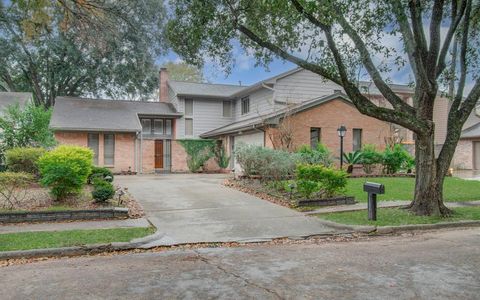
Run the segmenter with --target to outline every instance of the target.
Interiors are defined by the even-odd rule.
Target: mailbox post
[[[384,194],[384,185],[377,183],[370,182],[366,182],[363,187],[363,190],[368,193],[368,219],[376,221],[377,217],[376,218],[377,204],[377,194]]]

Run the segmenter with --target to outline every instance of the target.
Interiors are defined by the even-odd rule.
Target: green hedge
[[[31,174],[38,175],[39,173],[37,163],[39,159],[46,151],[46,150],[42,148],[28,147],[23,148],[14,148],[10,149],[5,152],[5,162],[8,170],[14,172],[25,172]]]

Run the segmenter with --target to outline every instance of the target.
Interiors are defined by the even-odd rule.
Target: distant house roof
[[[353,105],[348,97],[344,94],[340,92],[336,92],[336,93],[307,101],[292,107],[286,107],[274,112],[262,115],[236,122],[220,127],[208,132],[201,134],[200,137],[205,138],[217,137],[226,134],[228,134],[256,129],[268,124],[278,124],[280,119],[287,113],[290,115],[298,113],[333,100],[341,100]]]
[[[248,87],[248,86],[221,84],[199,83],[177,81],[168,81],[169,85],[178,96],[197,96],[219,98],[228,98],[235,93]]]
[[[182,114],[177,112],[171,103],[118,100],[92,99],[88,99],[73,97],[57,97],[55,101],[55,105],[50,124],[50,127],[55,130],[88,131],[105,131],[128,132],[140,132],[142,128],[138,117],[139,115],[152,116],[180,117]]]
[[[30,93],[18,92],[0,92],[0,115],[8,106],[13,105],[19,103],[20,107],[24,107],[32,98],[32,94]]]

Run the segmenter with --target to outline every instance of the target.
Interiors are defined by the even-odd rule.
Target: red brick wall
[[[143,140],[142,149],[142,165],[143,173],[153,173],[155,170],[154,163],[155,165],[155,141],[153,140]]]
[[[172,164],[171,171],[174,172],[188,172],[187,159],[187,155],[182,145],[178,142],[174,140],[172,140],[171,148],[172,156]]]
[[[340,144],[340,140],[337,133],[337,128],[343,124],[348,129],[344,139],[344,152],[351,152],[353,147],[353,128],[362,129],[362,145],[369,144],[375,144],[380,148],[384,148],[384,137],[390,135],[390,124],[361,114],[355,107],[341,100],[333,100],[326,103],[304,111],[290,117],[291,126],[294,133],[293,138],[293,150],[302,145],[310,145],[310,127],[321,127],[321,142],[324,144],[335,154],[339,153]],[[266,147],[272,147],[272,142],[268,136],[271,129],[269,129],[266,136]]]
[[[110,168],[115,172],[128,171],[129,167],[135,172],[135,157],[134,153],[135,149],[135,133],[115,133],[115,148],[114,167],[108,166]],[[55,133],[55,137],[59,144],[67,144],[88,147],[88,132],[59,132],[61,131]],[[98,166],[104,166],[104,137],[103,133],[99,133],[99,141]]]

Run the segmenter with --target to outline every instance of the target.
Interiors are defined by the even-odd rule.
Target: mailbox
[[[383,194],[385,193],[385,189],[383,184],[376,183],[370,182],[366,182],[363,187],[365,192],[369,193],[378,194]]]
[[[377,218],[377,194],[384,194],[385,190],[384,185],[377,183],[370,182],[366,182],[363,187],[363,190],[368,193],[368,219],[371,220],[376,220]]]

